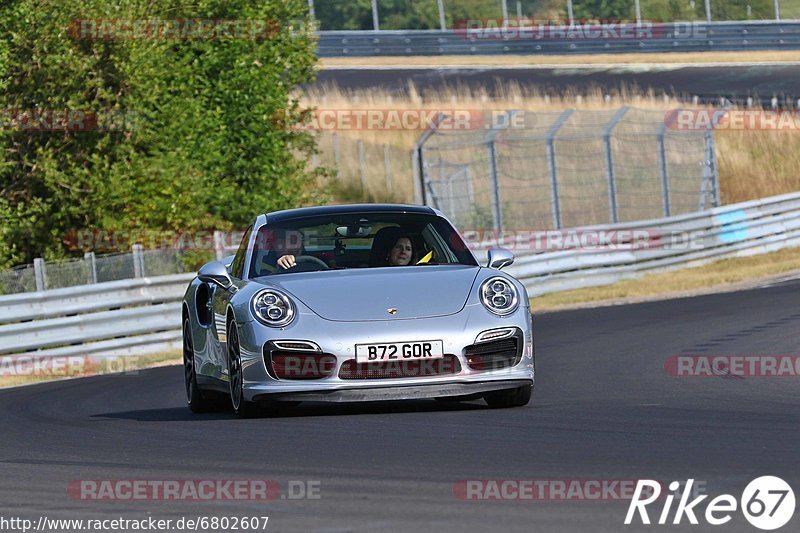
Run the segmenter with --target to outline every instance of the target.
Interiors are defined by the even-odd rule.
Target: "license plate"
[[[443,343],[440,339],[435,341],[416,341],[401,343],[381,343],[356,345],[356,359],[358,363],[365,363],[387,361],[394,361],[430,359],[434,359],[443,358]]]

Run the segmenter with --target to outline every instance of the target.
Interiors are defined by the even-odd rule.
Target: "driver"
[[[277,272],[281,269],[289,269],[296,265],[296,258],[304,254],[303,247],[303,236],[301,232],[297,231],[291,231],[278,228],[266,230],[262,236],[264,249],[269,250],[261,259],[260,271]]]

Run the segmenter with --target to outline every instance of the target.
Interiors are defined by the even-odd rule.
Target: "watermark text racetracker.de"
[[[663,39],[669,37],[673,39],[690,38],[705,38],[708,34],[707,26],[703,23],[691,22],[679,22],[667,24],[645,19],[640,20],[608,19],[541,19],[521,17],[522,18],[507,18],[459,19],[454,24],[454,34],[469,41],[492,40],[511,41],[515,40],[570,41],[598,41]]]
[[[321,482],[317,480],[289,480],[283,483],[272,479],[85,479],[68,481],[67,496],[74,500],[82,500],[118,502],[137,501],[259,501],[284,500],[321,500]]]
[[[800,377],[800,356],[794,355],[743,354],[683,354],[671,356],[665,360],[664,370],[669,376],[686,378],[711,377],[751,378],[795,378]]]
[[[269,516],[202,516],[161,519],[148,515],[147,517],[137,518],[126,517],[104,518],[57,518],[46,516],[40,516],[36,518],[12,517],[0,516],[0,531],[19,531],[25,533],[29,531],[49,532],[68,531],[170,531],[174,532],[187,531],[266,531],[269,523]]]
[[[453,486],[453,494],[457,499],[469,501],[602,501],[628,501],[635,495],[638,480],[632,479],[473,479],[456,481]],[[697,483],[691,489],[697,494],[701,494],[705,489],[705,483]],[[652,495],[655,489],[647,488],[647,494]]]

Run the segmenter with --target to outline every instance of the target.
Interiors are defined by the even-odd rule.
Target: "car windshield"
[[[445,219],[434,215],[403,213],[375,213],[364,212],[299,218],[268,224],[260,228],[256,236],[250,271],[252,277],[257,277],[278,274],[336,269],[373,268],[398,266],[477,265],[474,258],[457,232]],[[295,259],[290,263],[280,259],[289,255]]]

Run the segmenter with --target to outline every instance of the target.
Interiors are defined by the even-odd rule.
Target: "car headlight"
[[[480,288],[480,292],[481,300],[486,309],[499,316],[505,316],[515,312],[519,304],[519,299],[517,291],[513,284],[504,278],[500,277],[494,277],[483,282]]]
[[[296,314],[294,305],[288,296],[279,291],[272,289],[265,289],[255,294],[252,300],[251,305],[254,316],[261,322],[266,325],[273,327],[282,327],[287,325],[292,322]]]

